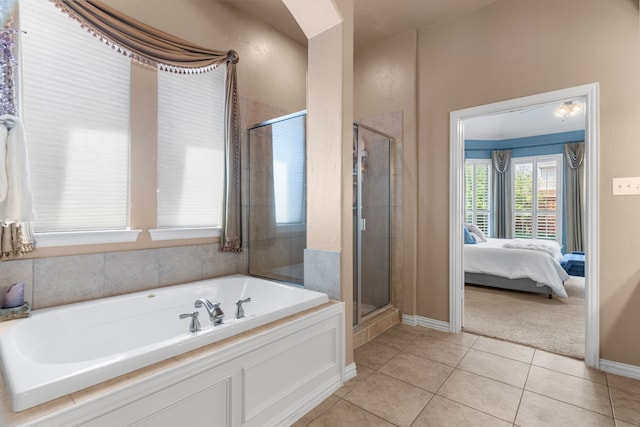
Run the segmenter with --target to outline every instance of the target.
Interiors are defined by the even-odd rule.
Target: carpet
[[[569,296],[566,300],[555,296],[551,300],[545,295],[505,290],[469,285],[465,285],[463,331],[527,345],[547,351],[580,359],[584,359],[584,278],[571,276],[564,284]]]

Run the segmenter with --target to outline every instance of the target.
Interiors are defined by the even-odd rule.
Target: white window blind
[[[28,33],[21,37],[22,99],[22,116],[24,120],[29,153],[32,189],[37,220],[34,225],[34,232],[86,231],[97,230],[124,230],[128,225],[129,127],[129,95],[130,61],[93,37],[75,21],[57,9],[51,2],[39,0],[20,0],[20,27]]]
[[[305,116],[298,116],[272,125],[273,169],[276,222],[279,225],[304,224],[305,218]]]
[[[167,228],[220,227],[221,221],[224,169],[224,125],[225,67],[221,66],[217,69],[206,73],[183,75],[158,71],[158,163],[157,167],[158,181],[158,228]]]
[[[514,223],[514,237],[546,239],[561,241],[562,237],[561,223],[562,207],[562,155],[553,155],[513,159]]]
[[[478,226],[485,234],[489,235],[490,226],[491,168],[490,160],[480,159],[469,159],[465,161],[465,219],[466,223],[472,223]]]

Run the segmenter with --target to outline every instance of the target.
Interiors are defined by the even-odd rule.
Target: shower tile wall
[[[403,113],[399,111],[386,113],[357,120],[362,123],[391,136],[395,139],[390,148],[391,186],[391,237],[391,303],[402,310],[401,304],[403,300],[402,295],[403,230],[402,221],[403,214],[402,207],[402,152],[403,130]],[[376,280],[376,258],[388,256],[388,235],[370,234],[366,243],[363,235],[363,244],[373,245],[373,239],[378,240],[374,250],[370,252],[372,260],[363,260],[363,265],[373,265],[370,269],[363,271],[363,280]],[[364,199],[371,198],[376,201],[376,193],[382,194],[386,189],[384,181],[381,177],[387,170],[370,170],[365,178],[374,181],[378,180],[377,184],[363,187],[369,193],[364,195]],[[382,206],[373,206],[373,211],[367,217],[367,230],[375,230],[379,226],[375,221],[382,219],[380,215],[386,207]],[[370,159],[368,164],[374,164],[376,156],[384,154],[375,150],[369,152]],[[384,296],[375,294],[367,296],[375,300],[379,299]],[[374,289],[385,288],[377,286],[370,286]],[[375,148],[383,148],[380,144]]]

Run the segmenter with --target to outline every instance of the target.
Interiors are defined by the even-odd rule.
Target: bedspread
[[[528,278],[534,281],[540,286],[548,285],[558,297],[567,298],[563,283],[569,276],[554,257],[545,252],[526,249],[505,248],[504,244],[513,240],[511,239],[486,239],[489,241],[470,245],[464,245],[464,271],[470,273],[488,274],[513,279]]]

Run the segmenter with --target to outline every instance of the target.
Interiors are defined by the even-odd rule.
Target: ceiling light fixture
[[[574,116],[579,113],[582,109],[582,103],[573,103],[573,101],[568,101],[559,106],[555,111],[555,115],[560,118],[563,122],[569,117]]]

